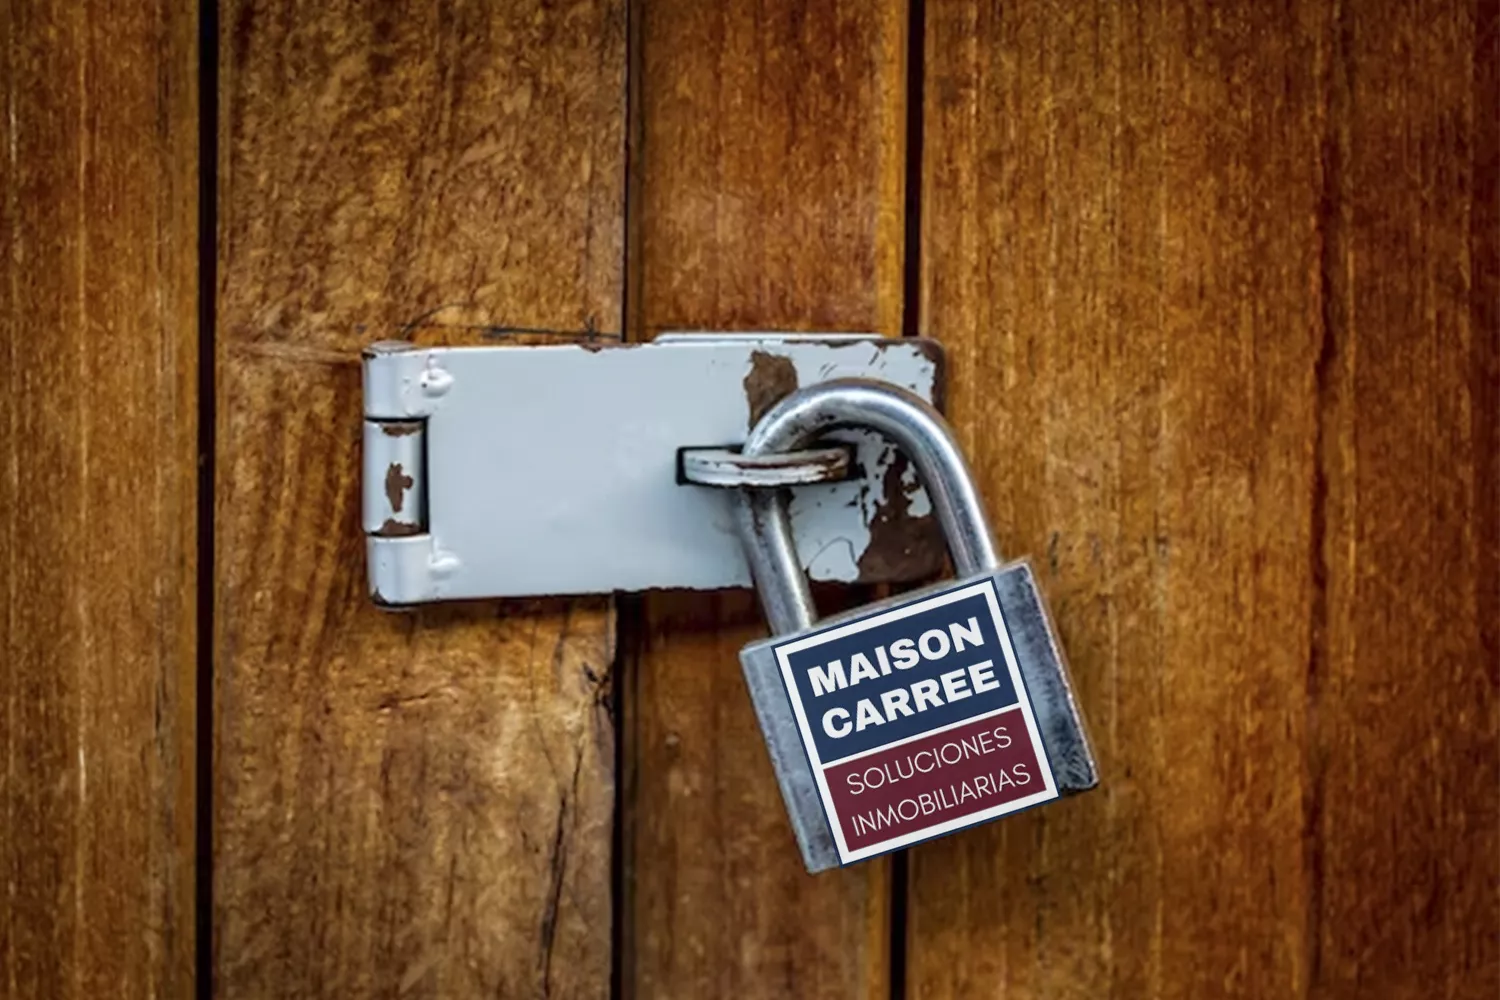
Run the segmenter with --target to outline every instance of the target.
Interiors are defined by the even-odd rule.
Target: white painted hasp
[[[941,404],[942,356],[935,341],[862,335],[674,334],[640,345],[590,344],[424,348],[404,342],[375,344],[364,352],[365,450],[363,501],[371,593],[384,605],[476,598],[580,594],[670,588],[707,589],[750,585],[749,575],[732,519],[729,491],[680,482],[680,450],[740,445],[760,412],[797,387],[850,375],[880,379]],[[854,445],[854,478],[845,482],[796,487],[791,510],[803,561],[815,581],[906,581],[935,575],[945,555],[926,495],[894,448],[869,432],[839,432],[829,438]]]

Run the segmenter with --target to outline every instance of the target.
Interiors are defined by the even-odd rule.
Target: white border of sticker
[[[1052,770],[1041,739],[998,601],[992,578],[849,622],[776,646],[774,651],[822,800],[824,811],[836,843],[841,863],[845,865],[1033,806],[1058,797]],[[1044,790],[974,813],[967,814],[852,851],[848,849],[824,773],[826,767],[983,719],[1018,707],[1011,705],[848,755],[827,763],[821,760],[789,661],[788,655],[983,593],[991,611],[1010,676],[1044,782]]]

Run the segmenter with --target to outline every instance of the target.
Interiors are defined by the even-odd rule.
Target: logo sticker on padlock
[[[1091,788],[1097,784],[1096,768],[1050,618],[1027,563],[999,564],[973,481],[945,422],[927,403],[897,388],[866,380],[841,380],[801,389],[772,408],[753,429],[745,453],[800,449],[832,428],[872,428],[895,440],[916,466],[943,526],[961,578],[817,623],[780,494],[746,490],[739,497],[740,530],[768,618],[777,634],[742,651],[745,675],[808,870],[856,862]]]
[[[842,862],[849,863],[1056,798],[1058,792],[1016,662],[992,580],[984,580],[773,646]]]

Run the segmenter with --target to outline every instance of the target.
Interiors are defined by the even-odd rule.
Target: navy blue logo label
[[[827,763],[1016,704],[1018,699],[991,607],[984,593],[975,594],[873,627],[782,654],[798,693],[821,763]]]

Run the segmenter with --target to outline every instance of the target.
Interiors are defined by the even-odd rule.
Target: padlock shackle
[[[843,378],[805,387],[780,400],[754,425],[742,450],[747,455],[801,450],[834,429],[871,429],[891,440],[912,462],[942,526],[958,575],[967,576],[998,568],[1000,561],[970,470],[948,424],[930,404],[904,389],[871,379]],[[810,627],[817,617],[808,581],[798,558],[784,491],[741,489],[736,499],[737,525],[770,627],[774,633],[790,633]]]

